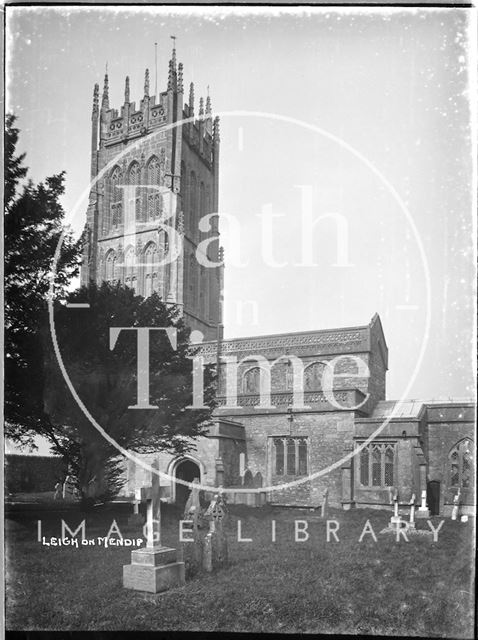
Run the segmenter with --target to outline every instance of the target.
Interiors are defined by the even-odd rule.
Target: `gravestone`
[[[452,520],[457,520],[459,513],[459,509],[460,499],[461,489],[459,488],[457,493],[454,497],[453,501],[453,505],[451,517]]]
[[[60,482],[57,482],[55,486],[54,500],[61,500],[62,498],[62,486]]]
[[[398,490],[394,488],[392,499],[393,499],[394,507],[394,514],[391,518],[390,520],[390,524],[391,526],[395,525],[400,526],[401,520],[398,509],[399,505],[398,500]]]
[[[131,565],[123,565],[123,587],[140,591],[158,593],[173,587],[185,585],[185,573],[184,562],[177,562],[177,550],[161,545],[161,524],[159,475],[154,471],[159,469],[159,463],[153,463],[152,482],[151,487],[143,487],[137,490],[136,496],[138,500],[145,501],[147,506],[147,519],[145,527],[146,547],[131,551]]]
[[[427,493],[424,489],[421,493],[421,503],[419,507],[416,512],[416,518],[429,518],[430,516],[430,510],[428,509],[427,502]]]
[[[185,507],[183,516],[185,520],[193,520],[195,526],[199,528],[203,527],[203,518],[204,510],[201,505],[199,482],[199,478],[195,478],[192,482],[191,491],[188,497]]]
[[[63,482],[62,496],[64,500],[73,499],[75,495],[75,484],[74,479],[72,475],[68,474],[65,479],[64,484]]]
[[[416,497],[413,493],[409,503],[410,507],[410,512],[408,526],[409,529],[415,529],[415,503]]]
[[[225,530],[225,525],[227,513],[223,496],[221,494],[215,496],[211,502],[205,514],[209,521],[209,531],[204,538],[203,555],[203,567],[206,571],[211,572],[216,569],[227,565],[228,561],[228,553],[227,538]]]
[[[202,568],[203,546],[203,538],[200,531],[204,526],[204,510],[201,505],[199,483],[199,479],[195,478],[192,483],[191,492],[186,503],[184,511],[183,519],[191,523],[191,533],[187,533],[188,541],[180,543],[181,558],[184,562],[187,576],[192,577]]]

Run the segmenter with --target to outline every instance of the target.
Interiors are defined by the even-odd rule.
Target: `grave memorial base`
[[[185,584],[185,567],[184,562],[177,562],[177,550],[167,547],[154,547],[135,550],[131,552],[131,565],[123,565],[123,584],[124,588],[153,593],[158,593]]]
[[[415,513],[415,518],[428,518],[430,517],[430,513],[429,509],[423,509],[419,508]]]

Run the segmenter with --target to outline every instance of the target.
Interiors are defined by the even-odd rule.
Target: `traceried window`
[[[117,259],[116,254],[114,250],[110,250],[106,255],[105,262],[105,279],[108,283],[113,284],[115,283],[118,276],[117,271]]]
[[[136,185],[141,184],[141,171],[140,166],[138,162],[133,162],[130,166],[128,170],[127,177],[127,181],[128,185]],[[135,220],[141,220],[141,198],[136,192],[134,195],[134,205],[131,206],[131,213],[134,209]],[[127,221],[130,223],[133,221]]]
[[[130,185],[134,185],[141,184],[140,173],[141,173],[139,164],[137,162],[133,162],[130,166],[128,170],[127,179],[127,183]]]
[[[393,486],[394,482],[394,473],[395,443],[379,443],[373,442],[360,451],[359,462],[360,467],[359,471],[360,485],[370,487],[386,487]]]
[[[110,175],[110,217],[107,225],[108,231],[111,227],[116,228],[122,223],[122,191],[118,186],[121,182],[121,171],[119,166],[115,166]]]
[[[304,391],[316,391],[320,390],[321,386],[321,379],[323,371],[324,365],[318,362],[315,362],[306,367],[304,371]]]
[[[242,394],[259,394],[260,390],[260,367],[254,367],[244,372],[242,380]]]
[[[307,475],[308,471],[307,452],[307,438],[301,437],[282,437],[272,437],[272,476],[298,476]]]
[[[158,263],[159,261],[157,248],[154,243],[149,243],[145,248],[143,260],[144,264],[144,293],[145,297],[149,297],[157,289],[158,279]]]
[[[449,469],[450,487],[457,488],[467,489],[471,488],[474,474],[473,457],[473,448],[471,439],[464,439],[454,446],[449,455]]]
[[[160,185],[160,167],[159,160],[155,155],[148,161],[147,170],[148,185]]]
[[[160,216],[163,206],[163,202],[162,195],[158,192],[148,193],[147,201],[148,219],[156,219]]]
[[[135,261],[135,252],[133,247],[129,247],[125,253],[124,279],[125,285],[132,288],[136,291]]]

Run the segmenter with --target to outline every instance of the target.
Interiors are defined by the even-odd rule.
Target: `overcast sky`
[[[474,15],[463,9],[315,9],[147,8],[128,8],[7,8],[7,109],[17,114],[21,140],[34,181],[66,169],[65,211],[69,214],[88,185],[91,105],[94,82],[102,83],[107,61],[110,80],[110,105],[118,109],[123,101],[124,77],[131,77],[131,101],[142,98],[144,69],[149,66],[154,89],[154,42],[158,42],[158,91],[165,90],[172,35],[177,35],[178,59],[184,63],[185,85],[196,82],[196,103],[209,85],[214,109],[221,115],[220,210],[239,218],[242,231],[230,238],[223,224],[226,253],[226,337],[254,335],[367,324],[375,312],[380,313],[389,349],[388,398],[400,398],[410,379],[424,338],[427,288],[423,259],[428,263],[431,293],[431,325],[424,359],[407,396],[422,399],[471,396],[474,388],[473,294],[474,270],[472,203],[469,75],[472,68],[468,52]],[[296,266],[301,260],[301,191],[298,184],[313,188],[313,216],[339,213],[347,223],[349,266],[336,266],[336,226],[331,219],[318,222],[313,238],[315,266]],[[273,257],[285,267],[265,265],[260,214],[266,204],[278,215],[273,227]],[[78,216],[70,222],[78,232],[85,222],[86,203],[80,203]],[[239,243],[244,267],[229,264]],[[408,213],[401,208],[387,184],[402,198]],[[227,115],[239,111],[259,112],[266,115]],[[241,317],[240,303],[249,300]]]

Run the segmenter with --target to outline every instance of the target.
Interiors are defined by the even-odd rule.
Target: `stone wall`
[[[427,431],[426,438],[428,454],[428,481],[440,481],[440,511],[447,513],[451,508],[456,490],[449,487],[449,460],[448,456],[451,450],[457,443],[465,438],[470,438],[473,442],[473,448],[476,447],[474,422],[475,418],[475,409],[471,403],[451,403],[427,405]],[[462,504],[476,505],[476,497],[474,491],[462,492]]]
[[[21,493],[54,492],[56,482],[63,482],[66,476],[67,467],[60,457],[7,454],[5,456],[5,477],[6,491],[9,493]]]
[[[292,437],[306,437],[308,445],[308,475],[318,472],[341,459],[344,454],[344,445],[352,442],[353,426],[353,412],[343,411],[344,412],[312,413],[295,413],[291,432]],[[299,480],[301,476],[272,476],[271,461],[271,436],[289,436],[290,426],[285,413],[260,413],[241,417],[245,429],[247,453],[246,465],[254,477],[258,471],[262,474],[265,486]],[[340,506],[342,497],[341,470],[337,469],[330,473],[313,480],[300,483],[290,487],[269,493],[267,501],[279,504],[301,504],[311,506],[319,506],[324,490],[328,487],[330,503],[334,506]]]

